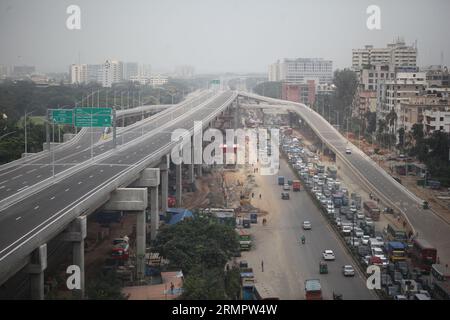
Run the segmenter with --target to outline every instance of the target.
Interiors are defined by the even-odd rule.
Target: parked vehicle
[[[242,251],[246,251],[251,249],[252,244],[251,237],[250,233],[247,230],[243,229],[236,229],[239,237],[240,250]]]

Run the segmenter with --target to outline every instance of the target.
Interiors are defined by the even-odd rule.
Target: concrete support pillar
[[[147,211],[143,210],[136,213],[136,248],[137,270],[136,268],[137,273],[137,277],[139,280],[144,278],[145,272],[145,267],[146,233],[146,212]]]
[[[161,189],[161,209],[164,214],[167,211],[168,207],[168,177],[169,161],[169,157],[168,155],[163,157],[163,160],[160,165],[160,169]]]
[[[182,166],[183,165],[180,164],[176,165],[176,203],[177,207],[181,207],[182,205]]]
[[[87,221],[86,216],[80,216],[75,219],[70,225],[68,229],[64,235],[64,240],[67,241],[72,242],[72,263],[80,268],[80,289],[74,289],[74,293],[78,298],[83,299],[85,296],[85,274],[84,251],[84,240],[87,234]]]
[[[132,184],[132,186],[139,187],[147,187],[150,198],[149,208],[151,220],[150,219],[151,227],[151,238],[153,241],[156,237],[159,226],[159,214],[158,191],[158,187],[160,183],[160,168],[146,168],[142,173],[140,178]]]
[[[151,226],[151,240],[155,240],[157,235],[157,232],[159,228],[159,221],[160,223],[159,214],[158,193],[158,186],[154,186],[156,187],[149,187],[150,193],[150,204]]]
[[[197,177],[201,177],[202,175],[202,164],[198,164],[196,165]]]
[[[188,166],[188,175],[189,183],[191,183],[191,184],[195,182],[194,165],[194,145],[191,140],[191,160],[190,164],[186,165]]]
[[[136,213],[136,253],[137,277],[139,280],[144,278],[145,272],[145,262],[146,238],[146,209],[148,205],[148,192],[147,188],[119,188],[111,194],[110,200],[105,204],[104,209],[107,210],[111,210],[132,211]],[[148,180],[146,176],[143,176],[140,180],[144,181]],[[159,169],[158,171],[158,184],[159,182]]]
[[[27,267],[27,271],[30,275],[30,291],[32,300],[44,300],[44,271],[47,266],[47,245],[43,244],[33,251],[30,258],[30,263]]]

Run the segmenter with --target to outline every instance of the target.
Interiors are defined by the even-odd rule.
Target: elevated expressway
[[[140,178],[146,168],[158,166],[179,142],[171,142],[171,134],[176,129],[187,129],[192,134],[195,121],[202,121],[204,128],[233,103],[236,98],[236,93],[229,91],[213,92],[209,91],[198,95],[184,103],[173,107],[159,113],[155,116],[135,124],[133,130],[136,134],[133,139],[125,139],[122,145],[118,137],[119,145],[114,149],[111,140],[96,145],[96,152],[94,157],[81,162],[62,172],[42,187],[32,190],[25,196],[5,204],[0,212],[0,285],[21,268],[31,264],[31,259],[41,261],[37,263],[38,270],[33,269],[34,274],[38,274],[38,293],[33,296],[42,298],[42,276],[46,262],[41,256],[46,254],[45,243],[67,229],[79,216],[86,216],[109,201],[112,193],[131,184]],[[82,152],[77,153],[76,157],[82,160],[90,151],[84,148]],[[20,164],[20,170],[32,170],[28,166]],[[69,158],[74,150],[71,146],[67,151]],[[167,190],[167,184],[161,188]],[[179,170],[177,165],[177,174],[181,174]],[[67,159],[62,160],[67,163]]]
[[[288,111],[294,112],[302,118],[329,149],[333,151],[340,160],[347,165],[358,178],[367,191],[376,195],[386,203],[395,208],[405,216],[415,233],[418,233],[419,237],[425,239],[437,248],[441,263],[450,263],[450,225],[432,211],[422,209],[422,200],[416,196],[395,180],[388,174],[375,162],[354,145],[353,145],[343,136],[327,121],[319,114],[304,104],[269,98],[246,92],[239,92],[239,96],[250,99],[264,102],[270,105],[255,105],[255,107],[262,108],[266,107],[282,109]],[[347,147],[351,148],[352,154],[348,155],[344,152]]]

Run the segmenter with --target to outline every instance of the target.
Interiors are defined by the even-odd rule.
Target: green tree
[[[253,89],[253,91],[258,94],[261,95],[273,98],[281,99],[282,86],[281,82],[263,82],[256,85]]]
[[[342,70],[335,70],[334,75],[333,82],[336,87],[334,94],[333,101],[333,105],[336,111],[338,111],[340,115],[339,120],[339,126],[346,122],[347,118],[351,118],[353,100],[355,95],[358,83],[357,76],[355,72],[349,69],[344,69]]]

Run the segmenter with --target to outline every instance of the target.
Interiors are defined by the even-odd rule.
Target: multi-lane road
[[[224,92],[206,96],[205,101],[199,102],[172,110],[158,119],[144,135],[108,154],[99,160],[90,161],[89,165],[12,205],[0,212],[0,268],[3,272],[7,272],[8,262],[15,253],[33,241],[45,239],[49,231],[54,229],[56,225],[64,225],[63,221],[67,220],[65,213],[84,201],[90,199],[95,195],[104,192],[104,197],[99,199],[106,199],[109,192],[106,186],[117,186],[113,183],[144,163],[158,162],[157,152],[171,144],[171,134],[176,128],[192,129],[196,120],[207,119],[232,102],[235,96],[232,92]]]
[[[244,253],[242,259],[246,259],[254,269],[256,281],[270,286],[280,299],[305,299],[304,283],[305,279],[320,279],[323,291],[324,299],[332,299],[333,292],[342,293],[344,299],[358,299],[365,300],[377,298],[376,294],[367,288],[365,277],[357,270],[355,277],[344,277],[342,273],[342,266],[346,264],[352,264],[356,270],[356,265],[335,233],[307,192],[290,192],[290,200],[282,200],[280,196],[282,189],[277,183],[277,176],[259,176],[256,181],[258,185],[255,194],[262,193],[262,198],[251,202],[258,206],[264,208],[268,213],[268,223],[265,227],[260,224],[251,228],[254,244],[254,249]],[[319,263],[322,259],[321,252],[326,249],[331,249],[335,254],[337,260],[327,262],[329,274],[319,274]],[[279,174],[291,179],[295,176],[285,161],[281,159]],[[312,230],[302,230],[302,223],[306,220],[312,223]],[[304,245],[300,242],[301,235],[305,235],[307,241]],[[261,268],[261,259],[264,264],[264,273]]]
[[[278,108],[293,111],[300,115],[325,143],[342,158],[349,162],[356,173],[362,178],[368,181],[369,187],[376,191],[377,194],[393,203],[405,214],[420,237],[427,240],[438,249],[438,253],[441,263],[450,263],[450,225],[437,215],[431,210],[425,210],[420,207],[420,200],[391,177],[371,159],[356,147],[351,145],[336,129],[317,113],[303,104],[268,98],[252,94],[240,93],[243,96],[248,96],[272,103]],[[345,155],[345,149],[349,146],[352,150],[352,155]]]

